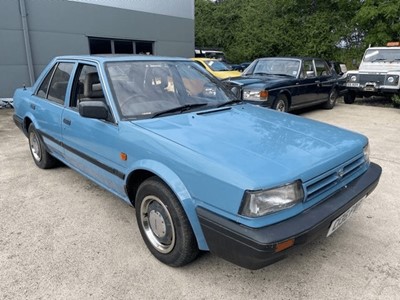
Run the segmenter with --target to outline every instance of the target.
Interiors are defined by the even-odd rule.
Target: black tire
[[[355,95],[350,93],[349,93],[345,95],[344,96],[344,102],[347,104],[353,104],[355,100]]]
[[[334,88],[333,88],[330,93],[328,99],[328,101],[324,103],[323,107],[326,109],[333,109],[336,104],[338,96],[338,93],[336,89]]]
[[[137,221],[142,237],[151,253],[160,261],[172,267],[179,267],[187,264],[193,261],[199,255],[199,251],[195,237],[186,215],[182,207],[174,193],[157,177],[151,177],[143,182],[140,186],[137,193],[135,203]]]
[[[287,97],[283,94],[279,94],[276,99],[274,103],[272,108],[279,111],[284,112],[288,112],[289,108]]]
[[[31,154],[34,161],[37,166],[42,169],[49,169],[55,167],[57,163],[56,159],[48,153],[41,137],[35,128],[35,127],[31,122],[28,129],[28,141]]]

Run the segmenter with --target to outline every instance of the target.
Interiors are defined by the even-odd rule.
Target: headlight
[[[292,207],[303,200],[304,194],[301,182],[299,181],[276,188],[267,190],[255,191],[246,191],[244,197],[243,201],[242,206],[239,212],[242,215],[249,217],[259,217],[268,214],[272,213]]]
[[[400,76],[395,75],[391,75],[387,77],[386,82],[388,84],[393,85],[397,85],[399,77]]]
[[[268,96],[268,91],[264,90],[244,90],[243,93],[243,100],[262,101],[263,101],[267,100]]]
[[[367,143],[367,145],[363,148],[364,158],[367,163],[371,162],[370,161],[370,150],[369,143]]]
[[[352,75],[351,77],[350,75],[350,81],[353,82],[357,81],[357,76],[356,75]]]

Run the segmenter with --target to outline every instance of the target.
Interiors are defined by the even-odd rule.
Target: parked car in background
[[[195,51],[195,57],[209,58],[216,59],[223,61],[225,60],[225,56],[224,52],[220,50],[210,49],[196,48]]]
[[[171,266],[183,266],[196,258],[200,250],[209,251],[242,267],[257,269],[284,258],[290,250],[321,235],[329,236],[346,221],[378,184],[382,168],[370,161],[368,139],[363,135],[293,115],[281,113],[238,101],[222,83],[190,60],[147,56],[66,56],[56,58],[47,66],[32,87],[18,89],[14,95],[14,121],[27,137],[30,151],[34,162],[39,168],[46,169],[56,166],[59,160],[135,207],[138,227],[148,249],[160,261]]]
[[[348,70],[346,64],[341,62],[335,61],[328,61],[329,64],[332,69],[333,70],[341,77],[345,76]]]
[[[252,63],[250,62],[242,62],[244,63],[236,64],[228,64],[231,66],[232,70],[236,70],[240,72],[242,72]]]
[[[291,110],[319,104],[323,104],[324,108],[331,109],[335,106],[339,91],[338,81],[339,77],[329,66],[325,60],[314,58],[309,58],[301,57],[297,58],[285,57],[258,58],[244,71],[240,77],[230,78],[224,81],[227,86],[234,90],[238,98],[242,99],[248,102],[286,112]]]
[[[216,77],[220,79],[224,79],[226,78],[240,76],[241,72],[233,70],[232,69],[231,67],[222,61],[216,59],[202,58],[192,58],[196,63]]]
[[[368,97],[376,95],[379,96],[391,97],[400,94],[400,42],[389,42],[386,47],[371,47],[366,50],[358,70],[354,70],[348,71],[346,86],[349,92],[344,98],[344,102],[351,105],[355,100],[356,97]]]

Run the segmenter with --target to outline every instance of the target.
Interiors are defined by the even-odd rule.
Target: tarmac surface
[[[160,263],[150,254],[141,238],[136,222],[134,209],[74,171],[64,166],[50,170],[42,170],[36,167],[29,152],[27,139],[12,122],[13,109],[0,109],[0,299],[400,299],[400,202],[399,198],[400,178],[400,110],[389,108],[339,104],[332,110],[315,109],[300,114],[305,117],[322,121],[362,133],[370,138],[371,160],[382,166],[383,172],[379,185],[352,217],[329,238],[322,238],[299,249],[286,259],[260,270],[252,271],[240,268],[209,253],[205,253],[193,263],[182,268],[171,268]]]

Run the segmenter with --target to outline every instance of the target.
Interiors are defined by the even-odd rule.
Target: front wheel
[[[272,108],[278,111],[285,112],[287,112],[289,108],[288,105],[288,101],[286,96],[282,94],[281,94],[277,96],[277,98],[274,103]]]
[[[177,198],[169,188],[161,180],[156,177],[151,177],[143,182],[140,186],[138,190],[135,202],[136,214],[138,226],[142,236],[149,250],[157,259],[166,264],[175,267],[179,267],[187,264],[194,260],[198,255],[199,251],[195,237],[189,222],[185,213]]]
[[[47,169],[52,168],[56,165],[57,161],[54,157],[49,154],[46,149],[41,137],[33,124],[30,124],[28,131],[28,139],[30,151],[33,159],[35,163],[39,168],[43,169]]]
[[[347,104],[353,104],[355,100],[355,95],[350,93],[349,93],[345,95],[344,96],[344,102]]]

